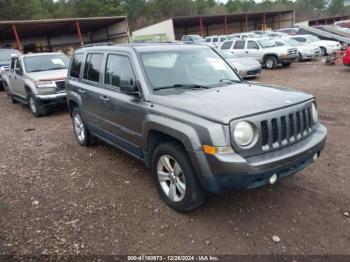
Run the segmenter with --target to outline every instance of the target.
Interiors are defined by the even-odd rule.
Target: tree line
[[[56,18],[79,17],[110,16],[127,15],[131,29],[135,29],[155,23],[174,16],[201,15],[207,14],[211,15],[258,11],[266,11],[288,9],[292,9],[296,10],[296,17],[297,21],[309,20],[315,18],[348,14],[350,13],[350,9],[344,7],[344,0],[265,0],[258,2],[251,0],[230,0],[226,1],[204,0],[55,0],[0,0],[0,20],[15,20],[38,19]]]

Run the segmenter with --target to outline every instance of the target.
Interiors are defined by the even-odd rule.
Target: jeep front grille
[[[307,107],[299,111],[297,111],[288,115],[284,115],[270,119],[261,121],[261,126],[260,130],[261,134],[261,145],[263,151],[268,151],[282,147],[302,139],[312,132],[313,121],[311,115],[311,108]]]

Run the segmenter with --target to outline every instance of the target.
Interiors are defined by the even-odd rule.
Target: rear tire
[[[302,54],[300,52],[298,55],[298,62],[302,62],[303,60]]]
[[[46,113],[46,109],[44,105],[40,103],[32,93],[30,93],[27,98],[28,104],[31,112],[34,117],[41,117],[45,115]]]
[[[186,152],[180,144],[176,142],[168,142],[159,145],[155,150],[152,157],[151,171],[158,191],[161,197],[168,206],[177,211],[184,212],[190,211],[200,206],[207,198],[207,193],[203,191],[198,181],[195,173],[190,162]]]
[[[272,70],[276,69],[278,65],[278,61],[276,57],[274,56],[267,56],[265,59],[264,63],[266,68],[270,70]]]
[[[15,96],[9,93],[7,93],[9,99],[12,104],[15,104],[19,102],[13,97]]]
[[[91,145],[92,138],[90,133],[86,126],[85,122],[84,122],[79,109],[80,108],[76,107],[72,110],[72,115],[73,127],[74,133],[78,143],[82,146],[85,147]]]

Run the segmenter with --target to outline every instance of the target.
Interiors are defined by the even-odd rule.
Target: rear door
[[[101,87],[101,70],[104,56],[104,52],[90,52],[85,57],[85,64],[83,70],[82,78],[80,82],[75,82],[75,90],[79,95],[81,99],[84,120],[87,124],[90,130],[95,133],[100,134],[103,126],[104,119],[103,118],[103,111],[101,110],[104,103],[101,97],[103,97],[103,90]],[[72,68],[74,64],[73,62]]]
[[[104,95],[106,100],[103,106],[104,116],[105,120],[104,125],[104,134],[108,140],[112,141],[116,145],[136,156],[142,158],[142,152],[141,148],[142,140],[142,126],[145,121],[146,113],[149,107],[149,104],[143,100],[137,97],[123,93],[120,90],[119,83],[126,81],[136,83],[137,79],[131,57],[126,53],[117,52],[115,53],[109,53],[106,58],[104,74]]]

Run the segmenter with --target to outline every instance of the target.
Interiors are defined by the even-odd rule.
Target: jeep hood
[[[54,70],[37,72],[27,73],[26,74],[30,79],[34,81],[45,80],[62,80],[66,78],[67,78],[68,73],[68,69],[62,69],[60,70]]]
[[[272,86],[252,85],[241,83],[243,84],[236,84],[205,90],[189,90],[161,91],[151,97],[151,102],[160,105],[213,121],[219,123],[228,124],[231,120],[251,115],[260,114],[267,111],[271,111],[286,107],[312,99],[312,95],[307,94],[297,91],[285,88]]]

